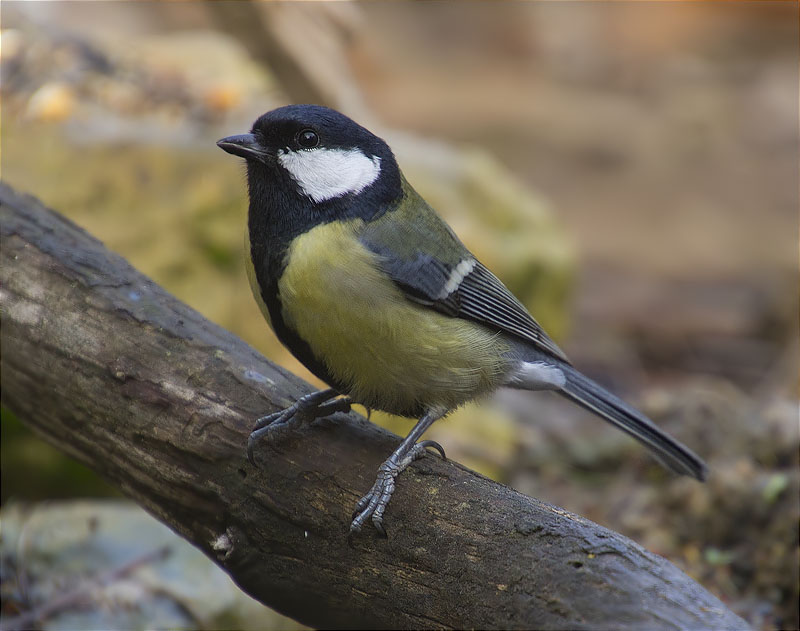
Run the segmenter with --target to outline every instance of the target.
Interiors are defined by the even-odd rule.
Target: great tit
[[[659,429],[647,417],[576,370],[558,346],[496,276],[471,254],[451,229],[405,179],[387,143],[336,110],[314,105],[290,105],[273,110],[259,117],[249,133],[227,137],[217,143],[224,151],[246,159],[249,196],[248,232],[249,244],[248,274],[257,303],[280,341],[330,388],[302,397],[291,407],[258,420],[248,442],[248,456],[253,462],[253,446],[260,437],[299,419],[316,418],[349,408],[351,400],[368,408],[420,420],[379,469],[375,484],[356,506],[350,532],[359,531],[368,518],[384,536],[383,515],[393,493],[397,475],[431,446],[444,453],[438,443],[418,440],[433,423],[461,405],[503,387],[554,391],[619,427],[649,448],[667,468],[703,481],[708,471],[704,462],[689,449]]]

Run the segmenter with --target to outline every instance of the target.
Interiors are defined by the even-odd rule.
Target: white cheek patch
[[[293,151],[282,151],[278,153],[278,161],[289,173],[301,189],[303,193],[317,203],[348,194],[358,193],[374,182],[380,174],[380,160],[378,156],[368,157],[358,149],[335,149],[317,148],[317,149]]]

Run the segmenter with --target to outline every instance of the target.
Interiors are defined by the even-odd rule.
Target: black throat
[[[357,194],[348,194],[317,203],[302,193],[297,185],[285,170],[277,166],[248,161],[248,180],[249,200],[248,226],[252,259],[256,272],[257,278],[262,289],[276,283],[284,269],[286,252],[294,239],[317,226],[335,221],[343,221],[359,218],[368,222],[391,210],[399,204],[403,196],[400,173],[392,159],[392,164],[386,163],[379,178],[371,185]]]

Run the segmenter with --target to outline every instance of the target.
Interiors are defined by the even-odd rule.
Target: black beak
[[[267,151],[261,146],[256,137],[252,133],[231,136],[218,140],[217,144],[220,148],[229,153],[247,159],[253,159],[264,162],[268,159],[269,155]]]

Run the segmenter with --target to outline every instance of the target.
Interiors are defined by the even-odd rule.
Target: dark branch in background
[[[399,439],[352,414],[287,433],[279,441],[259,447],[260,470],[248,465],[245,455],[246,438],[255,417],[288,404],[310,388],[272,364],[232,334],[211,323],[146,278],[82,230],[33,199],[0,184],[2,352],[2,402],[50,442],[89,465],[216,561],[250,595],[305,624],[324,627],[467,628],[744,629],[745,623],[674,566],[627,539],[579,517],[530,498],[437,457],[422,458],[403,475],[387,516],[388,541],[369,530],[347,541],[351,507],[372,482],[376,468]]]
[[[305,71],[302,64],[282,46],[273,29],[269,28],[269,21],[263,18],[264,14],[256,4],[249,2],[236,2],[219,4],[211,3],[206,7],[215,20],[217,27],[233,34],[236,39],[252,56],[254,60],[276,73],[278,81],[297,103],[322,103],[325,97]]]
[[[348,51],[367,22],[358,5],[353,3],[324,3],[306,6],[299,3],[265,3],[253,2],[213,3],[204,4],[219,31],[226,32],[245,48],[253,59],[260,64],[275,78],[290,102],[320,104],[339,109],[369,128],[376,128],[378,123],[364,96],[349,60]]]

